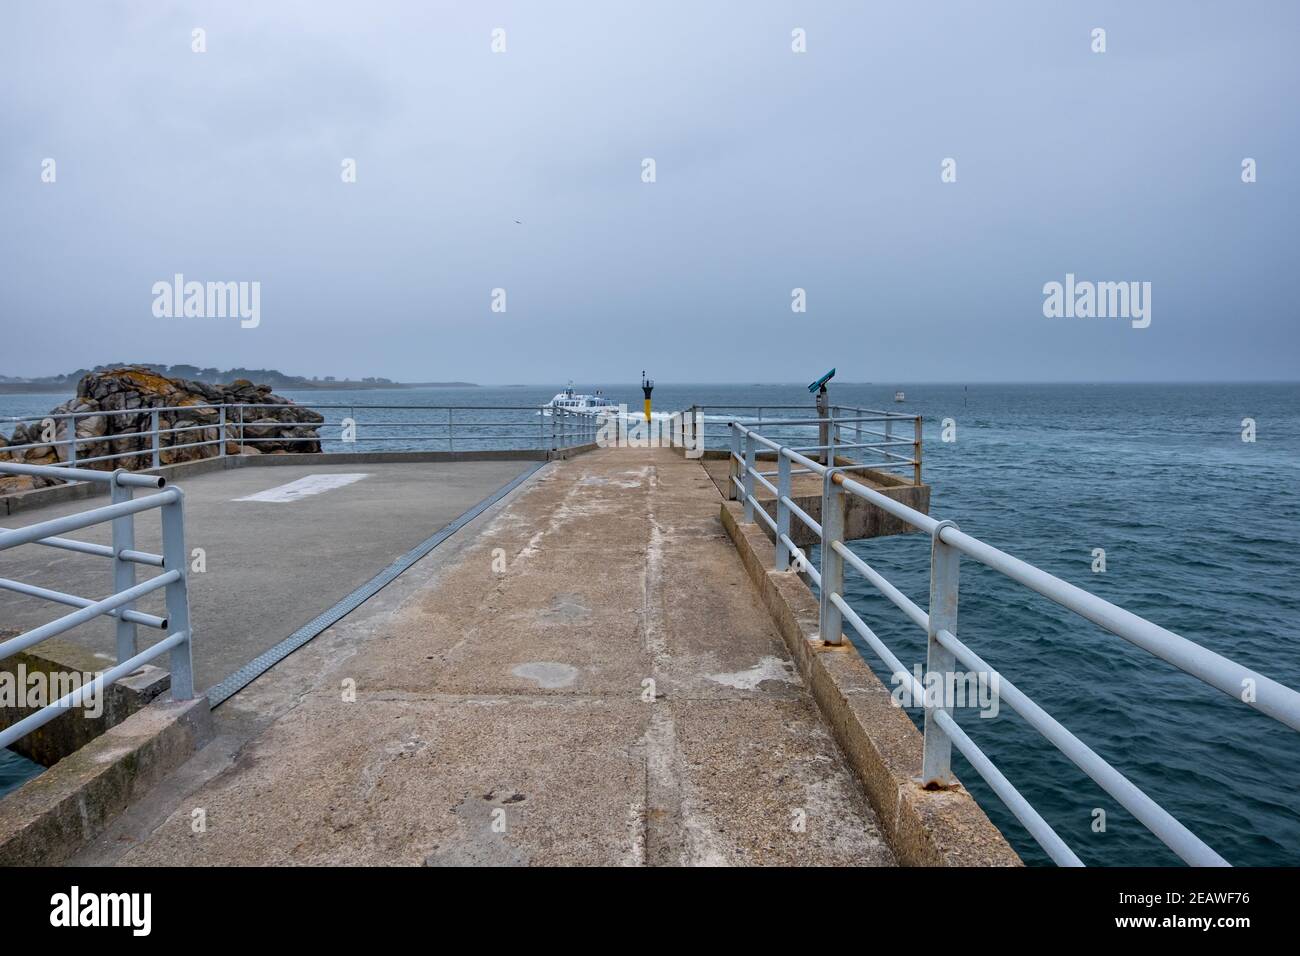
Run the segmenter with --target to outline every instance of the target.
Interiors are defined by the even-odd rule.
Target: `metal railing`
[[[178,487],[166,488],[162,477],[129,473],[121,469],[110,472],[0,462],[0,475],[24,475],[110,484],[112,504],[14,529],[0,529],[0,551],[31,544],[111,559],[113,593],[102,599],[86,598],[0,577],[0,588],[76,608],[71,613],[0,642],[0,661],[105,614],[116,620],[116,664],[88,683],[0,731],[0,749],[7,746],[67,711],[77,707],[163,653],[170,653],[171,692],[173,700],[188,700],[194,697],[184,524],[184,495]],[[163,550],[162,555],[136,550],[134,516],[152,509],[160,510]],[[62,535],[108,522],[112,524],[112,545],[103,545],[67,538]],[[136,601],[164,589],[167,615],[162,617],[135,610]],[[161,631],[168,635],[142,652],[137,652],[137,629],[139,625]],[[136,565],[161,569],[161,573],[136,584]],[[133,499],[134,488],[164,489],[146,497]]]
[[[987,663],[956,636],[960,561],[963,554],[1293,729],[1300,730],[1300,693],[960,531],[953,521],[935,519],[850,478],[847,473],[870,465],[827,466],[761,433],[767,423],[732,423],[732,485],[748,523],[760,517],[776,536],[776,571],[788,571],[793,563],[817,584],[820,593],[819,635],[826,644],[841,644],[845,622],[856,632],[916,700],[924,701],[922,786],[943,787],[953,783],[949,760],[954,745],[1056,864],[1081,867],[1082,862],[955,721],[947,694],[930,695],[844,599],[844,568],[857,572],[928,635],[925,683],[945,689],[956,686],[958,663],[985,677],[1005,702],[1184,861],[1193,865],[1229,866],[1228,862]],[[928,613],[847,547],[844,537],[845,503],[851,494],[931,537],[931,571]],[[795,467],[822,478],[821,522],[815,521],[790,498],[790,477]],[[820,542],[820,566],[813,567],[806,553],[796,546],[789,533],[791,516],[803,522]],[[776,455],[779,479],[774,487],[756,467],[758,449]],[[776,494],[776,519],[772,519],[754,494],[758,482]]]
[[[300,426],[320,430],[318,437],[257,437],[256,430],[286,424],[254,420],[258,409],[285,409],[283,405],[246,403],[226,406],[236,443],[256,446],[256,442],[335,442],[354,447],[362,443],[401,443],[421,446],[428,450],[468,450],[489,448],[559,450],[595,441],[598,415],[560,407],[529,405],[472,406],[466,405],[358,404],[331,403],[297,406],[330,413],[322,423],[304,423]]]
[[[877,466],[879,470],[911,472],[912,483],[921,485],[922,433],[922,416],[838,404],[828,407],[829,419],[811,417],[808,405],[770,405],[693,405],[688,411],[688,440],[701,450],[727,448],[732,438],[731,424],[736,421],[752,427],[760,421],[771,439],[783,439],[796,450],[817,452],[824,461],[826,452],[870,450],[885,457]],[[815,427],[817,432],[816,442],[810,445],[807,440]],[[898,454],[904,448],[910,450],[910,455]],[[769,412],[785,417],[767,418]]]
[[[589,412],[535,405],[490,406],[322,404],[228,403],[113,410],[99,410],[2,418],[0,424],[14,425],[41,424],[51,433],[41,440],[0,446],[0,453],[13,453],[48,447],[55,450],[61,467],[75,468],[95,464],[128,461],[155,469],[180,450],[216,447],[216,454],[196,457],[226,456],[229,443],[248,447],[335,443],[340,451],[357,451],[360,446],[384,448],[400,442],[405,450],[559,450],[596,441],[601,416]],[[148,415],[149,426],[136,431],[77,436],[77,423],[85,419]],[[267,411],[283,412],[287,409],[305,409],[322,413],[323,422],[275,420],[266,416]],[[162,424],[164,413],[175,420],[210,419],[183,426]],[[139,447],[113,450],[118,442],[140,438]],[[84,454],[100,446],[100,454]],[[306,429],[313,434],[293,434]]]

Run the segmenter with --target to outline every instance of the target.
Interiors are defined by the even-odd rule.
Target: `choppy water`
[[[39,774],[43,768],[8,749],[0,749],[0,798],[26,781]]]
[[[925,478],[933,487],[932,514],[957,521],[964,530],[1289,685],[1300,686],[1300,385],[1001,386],[833,385],[834,400],[925,415]],[[1300,864],[1300,736],[968,560],[962,567],[960,633],[965,642],[1234,864]],[[1086,862],[1112,865],[1177,863],[1175,856],[1005,706],[995,720],[962,716],[968,732]],[[363,424],[367,403],[532,404],[548,401],[559,387],[285,392],[297,401],[356,403]],[[929,539],[914,535],[854,544],[860,554],[924,607],[928,594]],[[812,404],[803,386],[663,385],[654,390],[657,409],[703,404]],[[924,660],[924,635],[866,585],[847,588],[856,609],[906,665]],[[954,756],[957,772],[1029,863],[1047,862],[1045,856],[959,756]],[[41,414],[61,398],[46,396],[0,396],[0,415]],[[634,384],[602,387],[610,399],[640,408],[640,389]],[[1241,442],[1241,420],[1257,420],[1257,442]],[[1092,550],[1106,549],[1107,573],[1092,574]],[[954,418],[957,441],[940,441],[941,419]],[[1092,832],[1095,807],[1107,812],[1106,832]],[[891,400],[899,386],[908,396],[900,407]],[[421,447],[414,438],[384,448]],[[0,754],[0,792],[7,771]]]

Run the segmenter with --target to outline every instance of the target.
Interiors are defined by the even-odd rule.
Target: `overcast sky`
[[[1296,379],[1300,345],[1296,235],[1300,235],[1299,3],[1114,3],[606,2],[44,2],[0,4],[0,375],[45,375],[116,360],[281,368],[288,373],[496,383],[633,380],[644,366],[662,381],[804,381],[833,364],[847,380],[954,381]],[[1113,319],[1045,318],[1043,286],[1072,272],[1081,280],[1151,282],[1151,326]],[[188,280],[260,282],[260,325],[243,329],[235,318],[156,318],[152,285],[179,272]],[[1256,159],[1258,182],[1242,183],[1243,158]],[[957,182],[941,183],[941,162],[956,159]],[[506,289],[506,312],[491,312],[492,289]],[[806,289],[807,312],[792,312],[792,289]],[[806,30],[806,54],[791,51],[793,29]],[[206,53],[192,52],[192,29],[206,30]],[[1093,53],[1093,28],[1106,29],[1106,53]],[[491,52],[493,29],[505,29],[506,53]],[[357,182],[341,181],[345,158],[356,159]],[[642,182],[642,159],[655,159],[656,182]],[[41,182],[44,159],[55,159],[56,182]]]

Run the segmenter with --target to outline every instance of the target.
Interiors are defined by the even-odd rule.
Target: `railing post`
[[[227,419],[226,407],[223,403],[219,408],[219,425],[218,429],[219,451],[219,456],[224,457],[227,453],[226,429]]]
[[[756,462],[756,437],[752,431],[746,437],[743,481],[744,497],[744,521],[750,523],[754,522],[753,503],[755,492],[755,479],[754,474]]]
[[[730,432],[730,445],[731,455],[729,461],[729,472],[727,486],[727,500],[738,500],[739,496],[736,490],[736,481],[740,476],[740,437],[739,426],[733,421],[729,426]]]
[[[922,417],[918,415],[915,419],[914,458],[914,484],[919,486],[922,482],[921,473],[922,449]]]
[[[447,412],[447,416],[449,451],[454,453],[454,434],[453,411],[452,407],[448,407]]]
[[[835,448],[839,438],[839,426],[835,421],[835,412],[836,406],[832,406],[826,411],[830,421],[827,428],[828,436],[828,447],[826,450],[826,463],[827,467],[833,468],[837,466]]]
[[[70,440],[69,445],[68,459],[67,463],[69,467],[75,467],[77,458],[77,421],[75,412],[69,420],[69,426],[68,435]]]
[[[817,461],[820,454],[822,463],[829,467],[834,467],[834,463],[828,456],[827,446],[829,445],[828,434],[829,398],[826,389],[822,388],[815,397],[815,404],[818,422],[818,444],[822,448],[813,454],[812,459]]]
[[[785,571],[789,569],[790,559],[789,549],[782,537],[790,533],[790,512],[785,500],[791,493],[791,460],[778,449],[778,471],[777,532],[775,545],[776,551],[776,570]]]
[[[156,469],[160,467],[160,457],[159,412],[155,409],[151,411],[151,439],[152,461],[152,468]]]
[[[926,788],[947,787],[953,782],[950,766],[951,740],[934,719],[937,711],[950,712],[949,691],[953,686],[954,655],[937,641],[937,635],[941,629],[957,635],[960,553],[942,540],[942,531],[948,527],[957,527],[952,521],[941,521],[933,531],[928,631],[923,758],[921,784]],[[938,685],[932,690],[935,679],[930,674],[940,675]]]
[[[165,590],[169,634],[184,633],[186,639],[170,651],[170,676],[172,699],[177,701],[194,699],[194,690],[192,664],[192,635],[190,623],[187,588],[188,559],[184,533],[184,497],[179,488],[173,488],[175,499],[161,507],[164,571],[179,571],[180,578],[166,585]]]
[[[837,472],[832,469],[824,474],[820,522],[822,526],[820,554],[820,577],[819,635],[824,644],[839,645],[842,639],[842,613],[831,599],[831,594],[842,596],[843,584],[843,559],[833,546],[833,542],[842,542],[844,535],[844,491],[832,480]]]
[[[119,593],[134,586],[136,582],[135,563],[120,556],[125,550],[134,550],[134,514],[112,519],[113,575],[113,593]],[[126,611],[134,608],[134,602],[121,608],[115,620],[117,662],[122,663],[137,654],[137,634],[136,625],[126,619]],[[128,473],[123,468],[114,472],[111,488],[111,499],[114,504],[131,500],[133,493],[131,487],[120,485],[117,479],[119,475]]]

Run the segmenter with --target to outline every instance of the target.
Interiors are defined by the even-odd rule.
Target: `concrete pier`
[[[536,463],[518,460],[380,463],[359,454],[346,464],[306,463],[288,455],[275,465],[211,471],[172,478],[186,493],[186,538],[192,557],[188,584],[195,630],[194,661],[196,686],[203,692],[263,652],[381,570],[401,554]],[[71,593],[111,592],[111,567],[103,558],[29,546],[0,553],[0,575]],[[23,631],[68,613],[69,608],[0,591],[0,626]],[[82,626],[65,636],[103,663],[115,659],[114,621],[104,617]],[[4,519],[3,527],[18,527],[107,504],[107,499],[73,500],[27,509]],[[151,516],[137,520],[137,545],[144,550],[161,550],[159,519]],[[105,545],[111,540],[111,527],[102,524],[77,534],[78,539]],[[139,610],[162,614],[162,594],[139,603]],[[162,637],[157,631],[138,629],[141,649]],[[194,549],[201,549],[203,571],[196,571]],[[329,488],[326,482],[349,481]]]
[[[700,465],[667,450],[610,449],[551,464],[476,523],[452,551],[437,552],[376,598],[214,712],[218,738],[86,851],[78,862],[137,864],[327,863],[439,864],[890,864],[895,861],[857,778],[847,764],[719,521],[719,493]],[[206,830],[194,832],[195,811],[202,810]]]

